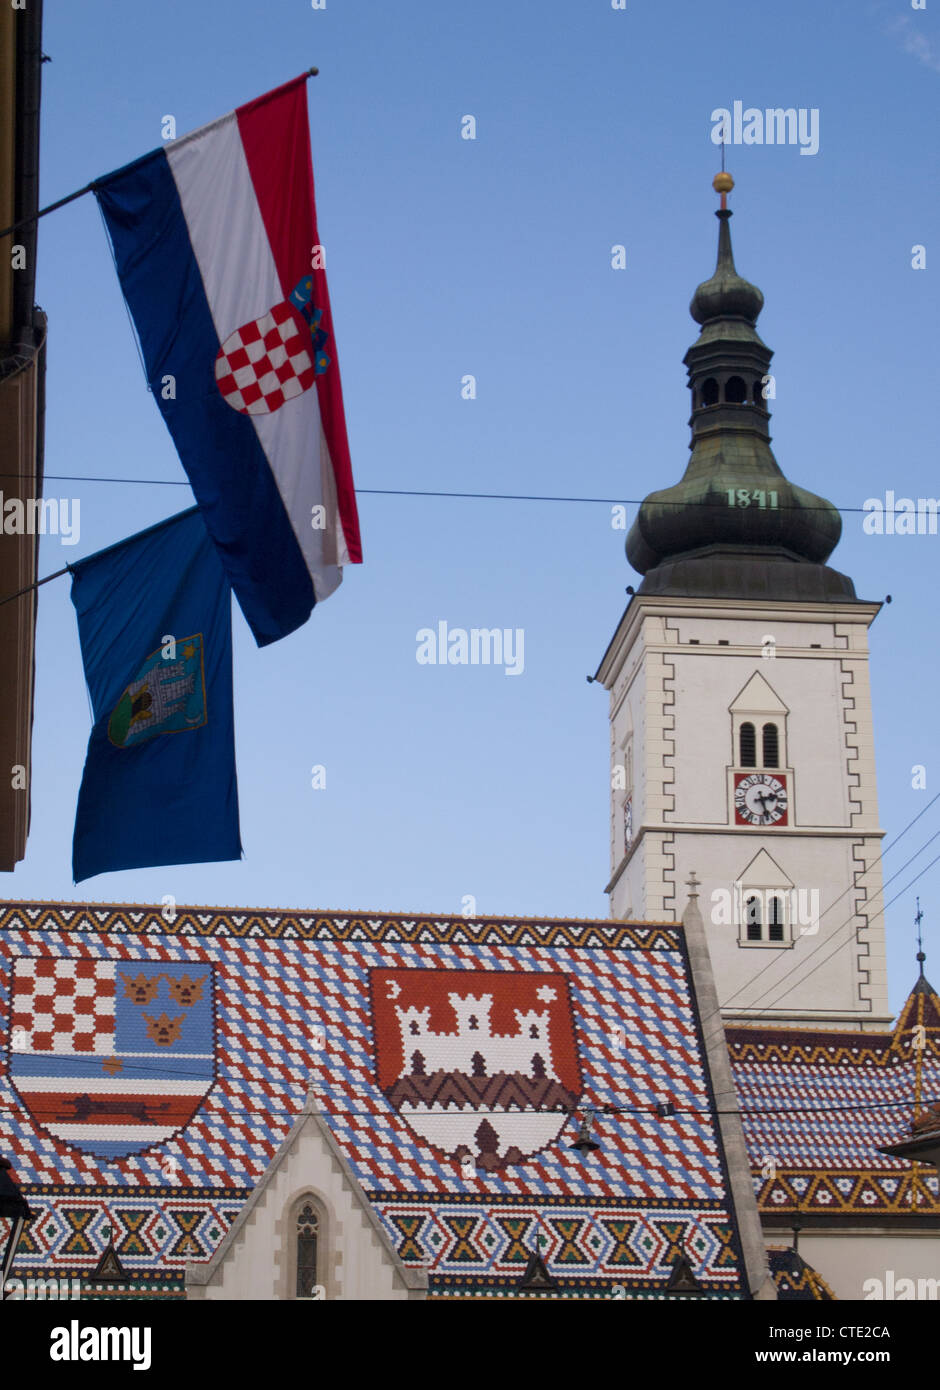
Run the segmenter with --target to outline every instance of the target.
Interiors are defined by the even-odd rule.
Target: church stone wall
[[[187,1281],[187,1298],[215,1300],[282,1300],[296,1297],[296,1224],[304,1202],[309,1199],[319,1218],[317,1279],[322,1299],[395,1300],[423,1295],[406,1287],[338,1163],[325,1147],[319,1130],[311,1123],[299,1132],[281,1166],[273,1173],[231,1246],[223,1250],[206,1284]]]

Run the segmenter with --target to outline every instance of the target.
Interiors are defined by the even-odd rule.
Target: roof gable
[[[407,1267],[391,1243],[346,1158],[317,1106],[315,1092],[311,1089],[290,1132],[211,1259],[206,1264],[189,1264],[186,1269],[186,1286],[191,1292],[224,1283],[236,1266],[256,1262],[273,1270],[270,1238],[251,1239],[258,1212],[283,1176],[292,1192],[325,1192],[331,1187],[331,1174],[338,1170],[350,1198],[377,1248],[374,1269],[368,1272],[368,1288],[382,1291],[383,1264],[394,1277],[383,1282],[390,1288],[395,1281],[416,1296],[427,1291],[427,1272]],[[344,1239],[351,1239],[348,1229]]]
[[[738,714],[748,713],[785,715],[789,713],[788,708],[760,673],[755,671],[748,681],[729,706],[730,712]]]
[[[793,886],[792,881],[763,847],[752,859],[740,874],[739,881],[744,885],[776,887]]]

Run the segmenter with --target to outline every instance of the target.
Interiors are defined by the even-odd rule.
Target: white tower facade
[[[690,872],[696,872],[716,983],[725,1018],[746,1021],[884,1027],[889,1022],[882,910],[881,839],[877,808],[867,632],[878,604],[800,604],[634,596],[597,674],[610,692],[611,782],[611,913],[616,919],[679,920]]]
[[[610,691],[611,785],[611,914],[617,919],[680,920],[689,874],[695,871],[723,1016],[738,1022],[882,1028],[889,1022],[872,715],[868,667],[868,630],[881,605],[857,599],[851,580],[824,565],[841,532],[840,515],[826,500],[788,482],[770,451],[767,400],[770,354],[753,327],[764,297],[735,272],[723,178],[718,267],[691,301],[702,335],[686,356],[692,393],[692,456],[681,483],[646,498],[627,540],[628,558],[646,578],[632,597],[595,677]]]

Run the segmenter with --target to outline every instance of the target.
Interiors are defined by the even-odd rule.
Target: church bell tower
[[[611,877],[607,889],[614,919],[678,920],[685,904],[684,882],[695,871],[723,1015],[734,1022],[882,1028],[888,1021],[878,817],[866,634],[881,605],[857,598],[852,580],[825,564],[842,533],[839,512],[829,501],[788,481],[770,449],[771,356],[755,328],[764,296],[734,268],[727,201],[734,180],[722,172],[712,184],[720,196],[717,269],[696,290],[689,309],[701,332],[685,357],[691,394],[691,456],[681,481],[644,499],[626,542],[628,561],[645,578],[632,597],[596,674],[610,694],[611,770]]]

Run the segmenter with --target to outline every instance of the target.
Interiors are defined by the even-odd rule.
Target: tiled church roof
[[[11,1028],[0,1091],[3,1146],[37,1218],[21,1247],[16,1272],[86,1273],[95,1268],[111,1224],[121,1264],[137,1281],[179,1277],[186,1263],[208,1259],[285,1136],[313,1081],[322,1112],[403,1261],[428,1270],[431,1294],[512,1295],[537,1243],[561,1295],[661,1297],[677,1261],[685,1254],[706,1296],[741,1297],[747,1282],[681,926],[666,924],[530,919],[477,919],[178,909],[170,923],[154,908],[11,904],[0,910],[1,1010]],[[592,1126],[599,1150],[573,1153],[574,1106],[627,1111],[597,1115]],[[560,1110],[524,1114],[506,1107],[506,1095],[539,1096],[549,1088]],[[447,1091],[457,1098],[442,1120],[432,1097]],[[48,1081],[52,1048],[61,1079]],[[659,1103],[673,1103],[677,1114],[656,1114]]]
[[[882,1146],[909,1137],[914,1116],[940,1099],[940,999],[922,976],[914,987],[891,1032],[810,1031],[794,1028],[728,1027],[726,1033],[761,1214],[800,1212],[819,1216],[940,1214],[937,1174],[933,1166],[916,1165],[878,1152]]]
[[[802,1256],[791,1248],[770,1247],[768,1251],[770,1270],[777,1288],[778,1299],[782,1301],[835,1301],[835,1295],[820,1274],[803,1260]]]

